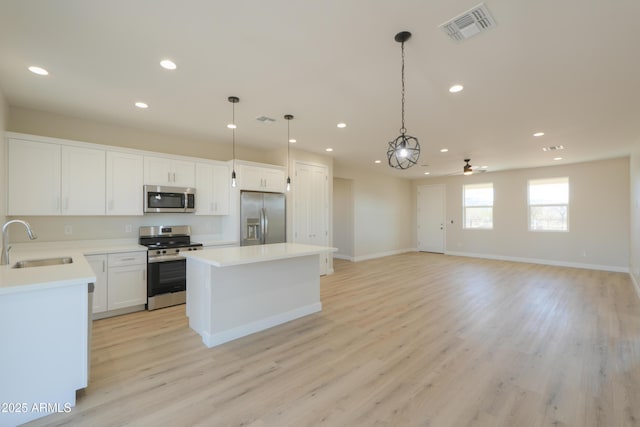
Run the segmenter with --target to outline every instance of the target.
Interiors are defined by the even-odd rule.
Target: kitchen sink
[[[39,259],[31,260],[26,260],[20,261],[13,265],[13,268],[25,268],[47,266],[69,264],[73,263],[73,259],[70,257],[58,257],[56,258]]]

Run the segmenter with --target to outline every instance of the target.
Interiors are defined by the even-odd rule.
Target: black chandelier
[[[420,146],[417,138],[406,134],[405,121],[405,90],[404,71],[405,67],[404,60],[404,42],[411,37],[411,33],[406,30],[395,35],[395,41],[401,43],[401,54],[402,62],[401,71],[402,93],[401,103],[402,105],[402,125],[399,136],[389,143],[389,147],[387,152],[388,162],[389,166],[399,169],[406,169],[416,164],[419,158],[420,152]]]

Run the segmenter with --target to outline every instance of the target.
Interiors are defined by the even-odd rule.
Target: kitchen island
[[[13,267],[19,258],[14,256],[13,265],[0,265],[0,404],[0,426],[14,426],[56,412],[69,412],[76,403],[76,391],[88,386],[89,324],[88,284],[95,282],[96,276],[82,254],[74,251],[63,252],[67,264],[19,268]],[[50,252],[46,258],[51,258]]]
[[[187,260],[187,288],[186,309],[190,327],[200,334],[205,345],[212,347],[298,318],[321,311],[319,263],[319,253],[336,252],[337,248],[291,243],[275,244],[211,249],[184,253]]]

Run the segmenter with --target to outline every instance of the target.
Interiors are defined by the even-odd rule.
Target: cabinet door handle
[[[168,182],[171,182],[171,174],[172,173],[168,172]]]
[[[102,263],[102,271],[104,274],[105,270],[105,260],[103,260]]]
[[[174,171],[173,176],[173,182],[176,182],[176,175]]]
[[[122,258],[121,261],[134,261],[135,259],[134,257],[131,257],[127,258]]]

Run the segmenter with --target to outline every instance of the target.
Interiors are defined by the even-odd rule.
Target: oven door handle
[[[186,260],[186,258],[180,255],[166,255],[161,257],[153,258],[149,258],[148,261],[149,264],[164,262],[169,261],[182,260]]]

